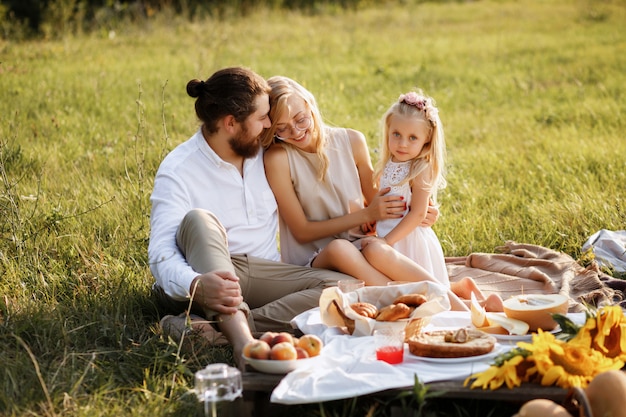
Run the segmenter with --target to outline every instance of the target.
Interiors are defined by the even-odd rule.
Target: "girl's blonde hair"
[[[261,140],[262,146],[266,149],[278,141],[275,137],[277,121],[287,112],[287,101],[290,97],[295,96],[303,99],[307,108],[311,111],[312,123],[309,129],[312,139],[315,144],[316,152],[321,162],[319,174],[320,181],[324,181],[328,168],[329,162],[325,151],[326,141],[325,134],[326,130],[323,122],[322,117],[313,94],[301,85],[292,79],[282,76],[273,76],[267,80],[271,90],[269,94],[270,108],[269,116],[271,121],[271,126],[263,132]],[[281,141],[283,146],[293,146],[288,143]]]
[[[446,151],[443,127],[434,100],[430,97],[424,95],[422,90],[411,92],[401,95],[398,100],[391,105],[382,118],[382,138],[380,158],[376,166],[375,179],[377,183],[380,179],[384,167],[391,157],[389,146],[389,128],[392,116],[397,115],[419,119],[423,120],[429,124],[429,137],[419,155],[412,160],[408,176],[398,185],[410,182],[419,175],[427,171],[427,178],[431,178],[426,185],[430,190],[432,201],[437,203],[437,191],[446,187],[445,172],[445,163]]]

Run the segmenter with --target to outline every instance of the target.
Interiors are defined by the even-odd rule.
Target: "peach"
[[[244,356],[254,359],[269,359],[270,357],[271,348],[267,342],[255,339],[249,342],[244,346],[243,353]]]
[[[277,334],[276,332],[268,331],[259,336],[261,337],[258,339],[264,341],[270,345],[271,345],[273,339]]]
[[[297,359],[303,359],[308,358],[310,357],[307,351],[301,347],[297,346],[295,347],[297,354]]]
[[[292,343],[288,342],[281,342],[272,346],[270,353],[270,359],[277,360],[293,360],[297,359],[297,352],[295,347]]]
[[[318,356],[323,346],[323,342],[318,336],[311,334],[306,334],[299,338],[298,344],[297,346],[307,351],[309,357]]]
[[[280,343],[286,342],[291,344],[294,345],[293,341],[293,337],[290,333],[286,332],[280,332],[275,335],[270,344],[270,346],[273,346]]]

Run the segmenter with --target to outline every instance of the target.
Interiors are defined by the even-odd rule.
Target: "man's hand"
[[[241,289],[239,283],[239,278],[231,272],[225,271],[216,271],[199,275],[193,280],[190,289],[194,302],[204,309],[210,309],[222,314],[233,314],[237,312],[237,306],[243,302],[243,298],[241,294]]]
[[[431,200],[429,203],[428,210],[426,216],[422,221],[420,225],[420,226],[425,227],[430,227],[435,224],[438,219],[440,213],[439,212],[438,206],[433,205]]]

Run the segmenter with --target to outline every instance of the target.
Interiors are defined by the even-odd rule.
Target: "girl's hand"
[[[376,231],[376,223],[377,222],[374,221],[367,223],[361,225],[361,230],[362,234],[369,235],[375,235]]]
[[[429,204],[426,216],[422,221],[420,225],[420,226],[425,227],[430,227],[435,224],[438,219],[440,213],[438,207],[438,206],[433,205],[432,201],[429,201]]]
[[[378,192],[367,207],[372,216],[372,220],[379,220],[395,218],[401,218],[406,210],[406,203],[402,196],[394,195],[385,195],[390,191],[391,187],[386,187]]]

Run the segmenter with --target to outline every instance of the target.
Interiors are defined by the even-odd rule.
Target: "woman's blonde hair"
[[[309,130],[316,148],[316,153],[320,160],[320,165],[319,180],[324,181],[327,172],[329,163],[328,158],[325,152],[326,141],[325,134],[326,130],[323,122],[322,117],[313,94],[301,85],[292,79],[282,76],[273,76],[267,80],[271,90],[269,94],[270,108],[269,116],[271,121],[271,126],[263,132],[261,140],[262,146],[266,149],[278,141],[275,136],[277,122],[287,111],[287,102],[290,97],[295,96],[303,99],[307,108],[311,111],[312,123]],[[288,143],[282,141],[281,146],[293,146]]]
[[[381,154],[376,167],[375,180],[379,181],[386,163],[392,158],[389,148],[389,128],[392,116],[397,115],[419,119],[423,120],[429,124],[429,136],[419,155],[411,161],[409,172],[408,176],[398,185],[410,182],[419,175],[426,172],[430,179],[426,185],[430,191],[433,202],[437,202],[437,191],[446,187],[445,170],[446,147],[443,128],[435,102],[432,98],[424,95],[420,89],[416,92],[411,92],[401,95],[397,101],[392,104],[383,116],[382,123]]]

